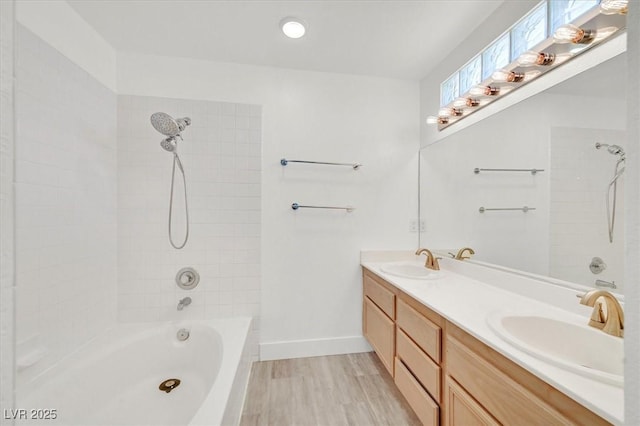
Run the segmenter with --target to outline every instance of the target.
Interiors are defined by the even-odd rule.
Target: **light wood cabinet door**
[[[441,362],[441,328],[414,309],[402,300],[398,298],[397,305],[397,314],[396,323],[419,347],[437,363]]]
[[[450,376],[446,376],[445,381],[445,406],[447,407],[445,416],[445,426],[499,426],[498,422],[454,380]]]
[[[407,401],[423,425],[427,426],[439,426],[439,406],[423,388],[398,357],[395,358],[395,366],[396,374],[394,381],[396,385]]]
[[[390,319],[395,320],[395,297],[394,293],[385,288],[378,280],[369,274],[364,274],[363,279],[364,295],[376,304]]]
[[[564,425],[573,423],[550,406],[530,392],[523,386],[483,359],[454,338],[447,338],[446,347],[447,372],[462,386],[487,410],[499,421],[504,424],[525,424],[533,426]]]
[[[367,297],[364,298],[363,322],[364,334],[367,339],[385,366],[392,376],[394,375],[394,365],[393,363],[395,351],[395,329],[394,322],[379,308]]]
[[[396,355],[410,371],[437,403],[441,398],[440,384],[441,380],[441,368],[432,360],[398,327],[396,330]]]

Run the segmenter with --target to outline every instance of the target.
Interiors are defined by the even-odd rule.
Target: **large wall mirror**
[[[624,231],[624,154],[626,135],[626,53],[623,53],[542,92],[421,149],[420,210],[427,229],[421,234],[421,245],[445,248],[473,247],[476,251],[475,260],[592,287],[611,287],[616,292],[623,293]]]

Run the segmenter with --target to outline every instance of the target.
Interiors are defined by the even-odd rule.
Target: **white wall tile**
[[[616,291],[623,292],[624,256],[624,184],[622,179],[618,186],[616,220],[613,244],[609,242],[605,197],[607,186],[612,177],[616,158],[610,155],[604,150],[595,150],[595,141],[612,144],[625,139],[624,131],[602,128],[610,121],[603,117],[602,122],[604,126],[588,129],[569,127],[550,127],[550,169],[552,185],[550,187],[550,255],[549,274],[573,282],[594,286],[597,279],[613,282],[619,287]],[[601,257],[607,266],[606,270],[597,275],[593,274],[588,267],[594,257]]]
[[[17,359],[30,350],[20,343],[34,337],[46,351],[46,356],[35,365],[19,373],[17,379],[17,395],[28,392],[29,380],[116,322],[116,261],[117,257],[116,164],[116,95],[58,52],[22,26],[17,26],[17,43],[16,79],[19,90],[16,96],[16,144],[19,155],[16,164],[16,278]]]
[[[239,104],[131,96],[118,96],[118,224],[119,320],[124,321],[151,321],[162,319],[209,318],[237,315],[259,315],[260,269],[259,265],[261,192],[259,173],[248,176],[237,172],[250,169],[260,170],[260,139],[243,129],[254,129],[259,136],[261,122],[259,106]],[[183,133],[184,141],[180,143],[179,150],[186,171],[190,214],[190,237],[185,248],[180,250],[173,249],[168,242],[167,229],[171,157],[157,145],[162,138],[149,124],[149,114],[161,110],[175,117],[188,115],[193,122]],[[174,280],[176,272],[184,266],[196,267],[201,277],[200,285],[192,292],[178,289]],[[181,192],[174,194],[174,220],[181,218],[183,210]],[[175,309],[179,300],[187,295],[193,298],[192,304],[179,312]],[[178,240],[181,236],[177,226],[175,234]],[[181,177],[177,175],[177,184],[181,185]]]

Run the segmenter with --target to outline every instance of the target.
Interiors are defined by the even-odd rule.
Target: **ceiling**
[[[139,1],[105,0],[100,1],[68,0],[69,4],[119,52],[131,52],[307,70],[368,75],[417,80],[423,77],[495,10],[505,0],[389,0],[385,1],[343,0],[236,1],[202,0],[198,1],[150,0]],[[278,22],[287,15],[304,19],[308,24],[307,34],[299,40],[287,39],[280,30]]]

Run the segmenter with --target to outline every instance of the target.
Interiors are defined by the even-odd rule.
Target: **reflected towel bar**
[[[526,213],[527,212],[531,210],[536,210],[536,208],[529,207],[527,206],[522,206],[524,207],[512,208],[490,208],[480,207],[479,210],[480,213],[484,213],[486,211],[521,211]]]
[[[481,168],[475,168],[474,171],[475,174],[479,174],[481,171],[498,172],[529,172],[533,175],[537,174],[537,172],[542,172],[545,170],[543,169],[501,169]]]
[[[344,210],[348,212],[352,212],[356,208],[349,206],[344,207],[326,206],[318,206],[304,205],[300,205],[297,203],[292,203],[291,207],[293,210],[297,210],[301,208],[322,209]]]
[[[595,285],[598,287],[606,287],[614,289],[617,289],[617,284],[616,286],[615,281],[608,282],[608,281],[598,279],[595,281]]]
[[[312,161],[296,160],[288,160],[285,158],[280,159],[280,164],[285,167],[289,163],[296,163],[315,164],[322,165],[345,166],[349,166],[354,170],[358,170],[363,165],[359,163],[343,163],[321,162]]]

